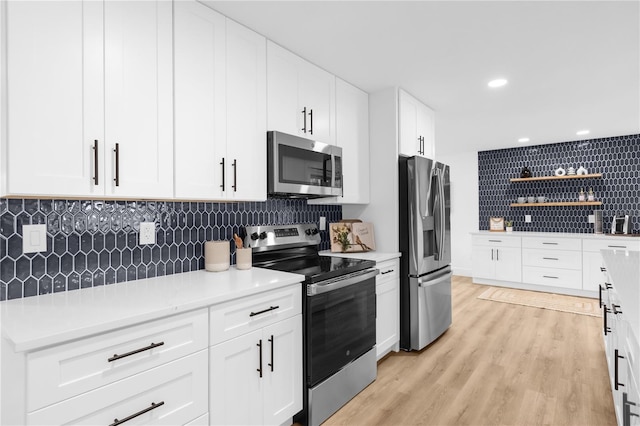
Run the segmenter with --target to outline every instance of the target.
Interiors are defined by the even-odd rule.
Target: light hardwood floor
[[[378,363],[378,377],[373,383],[325,422],[325,426],[338,425],[616,425],[601,333],[601,318],[476,299],[488,287],[474,284],[469,277],[453,277],[453,324],[447,332],[423,351],[392,353]]]

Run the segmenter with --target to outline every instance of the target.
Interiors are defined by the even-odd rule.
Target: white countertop
[[[0,316],[2,337],[13,343],[16,351],[26,351],[122,327],[216,304],[301,282],[306,278],[302,275],[257,268],[238,270],[233,266],[226,272],[209,272],[202,270],[57,293],[11,300],[0,302]]]
[[[379,252],[375,251],[350,253],[332,252],[328,250],[318,252],[320,255],[329,256],[350,258],[370,260],[373,260],[377,263],[401,257],[401,252]]]
[[[502,232],[493,232],[486,230],[471,232],[472,235],[485,235],[502,236],[509,237],[507,236],[522,237],[543,237],[566,238],[598,239],[629,239],[632,241],[640,241],[640,234],[625,235],[623,234],[605,234],[583,233],[566,233],[544,232],[530,232],[524,231]]]
[[[600,250],[613,286],[620,300],[621,308],[623,313],[629,320],[633,333],[638,341],[640,338],[640,252],[636,251],[620,250]]]

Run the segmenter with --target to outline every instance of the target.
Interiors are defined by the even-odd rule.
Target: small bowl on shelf
[[[534,203],[536,202],[536,198],[532,196],[531,196],[527,198],[528,203]]]
[[[546,197],[542,196],[538,196],[537,198],[537,202],[539,203],[543,203],[546,202]]]
[[[526,197],[518,197],[517,199],[517,203],[519,204],[523,204],[526,203],[527,200]]]

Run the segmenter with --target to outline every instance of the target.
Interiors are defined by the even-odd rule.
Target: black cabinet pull
[[[491,259],[493,262],[494,258],[494,254],[493,256],[494,249],[491,249]]]
[[[310,109],[309,115],[310,119],[310,128],[309,132],[312,136],[313,134],[313,109]]]
[[[383,272],[382,271],[380,275],[382,275],[394,272],[394,270],[392,269],[390,270],[388,270]]]
[[[623,387],[626,386],[622,383],[619,383],[618,379],[619,375],[619,359],[624,359],[624,357],[620,355],[619,354],[619,350],[615,348],[614,353],[614,387],[617,391],[619,387]]]
[[[93,150],[94,150],[94,185],[98,185],[99,183],[99,159],[98,144],[98,140],[94,140]]]
[[[235,158],[232,165],[233,169],[234,183],[232,186],[232,187],[235,193],[237,190],[237,161]]]
[[[616,304],[612,304],[612,308],[614,315],[622,314],[623,312],[617,308],[619,308],[622,306]]]
[[[306,107],[304,107],[302,111],[303,117],[303,127],[301,130],[305,133],[307,133],[307,121],[306,117],[307,115]]]
[[[640,417],[640,415],[635,413],[631,413],[631,406],[637,406],[637,404],[629,400],[626,392],[623,392],[623,426],[631,426],[631,416]]]
[[[487,241],[491,242],[495,242],[500,243],[503,241],[499,240],[495,240],[491,239]]]
[[[599,305],[601,309],[603,307],[602,294],[603,288],[600,284],[599,287]]]
[[[543,275],[544,278],[554,279],[558,279],[560,277],[554,276]]]
[[[255,312],[251,312],[249,316],[251,317],[255,316],[271,311],[279,308],[279,306],[270,306],[270,307],[261,311]]]
[[[606,306],[603,306],[603,331],[605,336],[609,333],[607,332],[611,332],[611,329],[608,327],[607,316],[608,313],[611,312]]]
[[[544,245],[558,245],[558,243],[552,242],[543,242]]]
[[[259,372],[259,376],[261,379],[263,375],[262,364],[263,363],[262,356],[262,339],[260,339],[258,344],[257,345],[259,349],[259,368],[256,370]]]
[[[552,260],[557,261],[560,259],[556,258],[543,257],[544,260]]]
[[[605,272],[608,270],[604,267],[600,267],[601,272]]]
[[[140,411],[120,420],[116,418],[115,418],[113,423],[108,426],[117,426],[135,418],[139,416],[157,408],[163,405],[164,405],[164,401],[160,401],[160,402],[156,404],[156,403],[152,402],[150,406]]]
[[[496,261],[499,261],[499,249],[496,249]]]
[[[611,283],[609,283],[605,282],[605,285],[606,289],[612,289],[613,287]]]
[[[609,245],[606,247],[611,248],[622,248],[626,249],[627,247],[628,246],[614,245]]]
[[[164,342],[161,342],[157,343],[152,343],[148,346],[128,352],[120,355],[116,354],[112,355],[114,356],[110,358],[108,358],[108,362],[112,362],[129,356],[155,348],[164,345]]]
[[[221,185],[222,191],[225,191],[225,159],[224,156],[219,164],[222,166],[222,181]]]
[[[267,340],[269,341],[271,345],[270,350],[271,348],[271,362],[267,365],[271,367],[271,372],[275,371],[274,370],[274,337],[272,334],[271,337]]]
[[[115,155],[115,179],[114,177],[115,186],[119,186],[120,181],[119,178],[119,143],[117,143],[116,142],[114,151]]]

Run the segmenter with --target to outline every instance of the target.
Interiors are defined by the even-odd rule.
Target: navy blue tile
[[[26,297],[33,296],[37,295],[38,291],[38,282],[34,277],[30,277],[24,282],[23,286],[24,292],[23,296]]]
[[[13,280],[8,284],[7,291],[7,299],[14,299],[23,297],[23,284],[21,281],[17,280]]]
[[[22,254],[22,246],[23,244],[21,235],[15,234],[8,238],[8,256],[15,260],[19,258]]]
[[[22,281],[26,280],[31,274],[31,262],[28,258],[23,256],[16,261],[15,268],[15,274],[18,279]]]
[[[52,292],[52,278],[49,276],[43,276],[39,281],[39,287],[38,294],[47,294]]]
[[[49,276],[53,276],[59,272],[60,268],[60,259],[57,255],[53,254],[49,256],[48,256],[46,260],[46,269],[47,273]]]
[[[67,289],[70,290],[75,290],[80,288],[80,275],[76,273],[71,273],[68,278],[67,281]]]
[[[93,286],[93,277],[92,272],[88,271],[84,271],[81,275],[80,287],[83,288],[88,288]]]
[[[53,279],[53,291],[56,292],[66,291],[66,277],[61,274],[57,274]]]

